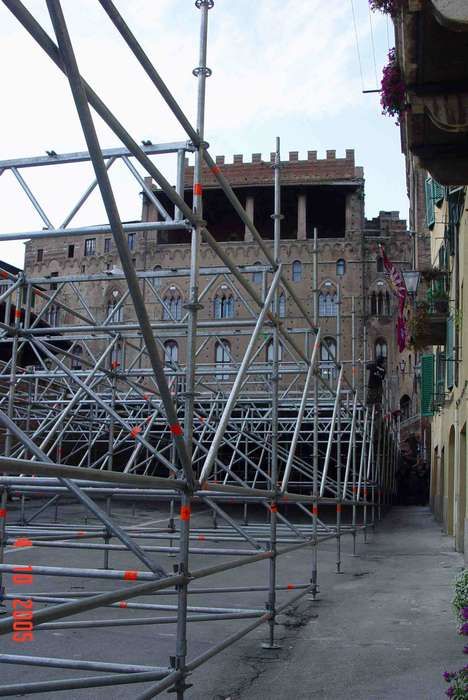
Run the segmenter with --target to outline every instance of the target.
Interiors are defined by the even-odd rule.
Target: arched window
[[[162,278],[158,276],[155,276],[153,279],[153,284],[155,288],[160,288],[161,286]],[[163,268],[159,265],[157,265],[153,268],[155,272],[161,271],[162,269]]]
[[[338,298],[336,293],[332,291],[328,292],[320,292],[319,297],[319,315],[323,317],[330,317],[337,316],[338,306]]]
[[[252,273],[252,282],[255,284],[260,284],[262,283],[263,275],[262,271],[256,271]],[[258,261],[253,264],[260,266],[262,263]]]
[[[163,320],[173,320],[177,321],[181,320],[182,314],[182,299],[179,292],[175,288],[171,288],[165,295],[163,299]]]
[[[215,345],[215,362],[218,370],[228,367],[232,357],[231,352],[231,347],[229,341],[222,339],[217,341]],[[229,374],[221,373],[217,372],[216,379],[221,380],[225,380],[229,379]]]
[[[47,311],[46,320],[50,327],[59,325],[60,310],[58,305],[52,304]]]
[[[215,296],[213,304],[214,306],[214,318],[217,319],[234,318],[234,299],[231,293],[220,293]]]
[[[278,314],[280,318],[285,318],[286,314],[286,297],[284,292],[281,292],[279,296],[278,303]]]
[[[274,340],[270,339],[267,345],[266,352],[266,358],[269,363],[273,362],[273,341]],[[282,361],[283,352],[283,348],[281,342],[278,345],[278,361]]]
[[[285,295],[283,291],[281,291],[278,297],[278,316],[281,318],[285,318],[286,314],[286,299]],[[272,314],[274,311],[274,303],[272,300],[270,307]]]
[[[336,263],[336,272],[337,276],[342,276],[345,274],[346,270],[346,263],[344,259],[338,259]]]
[[[411,417],[412,410],[412,405],[411,398],[407,395],[403,395],[400,400],[401,420],[405,420]]]
[[[297,282],[302,280],[302,263],[297,260],[292,263],[292,281]]]
[[[382,358],[386,359],[388,356],[388,348],[387,343],[384,338],[380,338],[375,341],[374,350],[374,356],[375,360]]]
[[[371,315],[376,315],[377,313],[377,297],[375,291],[373,291],[371,295],[370,304],[371,307],[370,310]]]
[[[82,368],[81,356],[83,351],[82,346],[78,344],[70,351],[77,357],[72,357],[71,362],[71,369],[76,370],[81,370]]]
[[[386,291],[385,296],[385,312],[387,316],[390,316],[391,314],[391,301],[390,296],[388,291]]]
[[[377,292],[377,315],[382,316],[384,313],[384,296],[382,291]]]
[[[380,256],[378,256],[376,260],[377,268],[377,272],[383,272],[384,270],[383,258]]]
[[[123,320],[123,305],[118,306],[120,301],[120,292],[117,290],[113,290],[111,294],[110,298],[107,304],[106,317],[109,323],[121,323]]]
[[[118,341],[113,347],[109,359],[111,369],[115,369],[121,365],[122,361],[122,344]]]
[[[325,337],[320,346],[320,371],[321,375],[329,380],[336,378],[336,368],[335,364],[337,349],[336,340],[332,337]]]
[[[178,345],[176,341],[172,340],[169,340],[164,343],[164,360],[166,365],[172,365],[178,362]]]

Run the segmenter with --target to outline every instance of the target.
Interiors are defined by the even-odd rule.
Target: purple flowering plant
[[[451,698],[454,700],[467,700],[468,696],[468,667],[466,666],[457,672],[444,672],[444,679],[450,684],[446,692],[447,697]]]
[[[464,569],[457,577],[455,583],[455,594],[452,603],[454,612],[459,623],[458,633],[463,636],[468,636],[468,570]],[[445,681],[450,684],[446,692],[446,696],[455,700],[468,700],[468,664],[461,669],[455,672],[444,671],[443,676]],[[468,645],[464,645],[463,654],[468,654]]]
[[[369,0],[369,4],[372,10],[376,11],[380,11],[393,17],[395,17],[402,8],[404,0]]]
[[[396,118],[396,124],[399,124],[401,114],[408,108],[406,101],[406,88],[401,71],[397,61],[395,47],[389,51],[387,65],[384,67],[381,84],[381,105],[383,109],[382,113]]]

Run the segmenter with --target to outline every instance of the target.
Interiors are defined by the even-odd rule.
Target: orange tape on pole
[[[170,432],[175,436],[182,436],[183,434],[183,430],[179,423],[175,423],[177,424],[170,425]]]
[[[189,506],[181,506],[180,513],[180,519],[183,521],[189,521],[190,519],[191,514],[191,510]]]
[[[126,580],[137,580],[138,578],[138,572],[133,570],[127,570],[124,572],[123,579]]]
[[[4,279],[8,279],[9,277],[8,273],[2,270],[1,272],[0,270],[0,277]]]
[[[317,505],[313,505],[312,508],[312,514],[314,515],[318,515],[318,507]]]
[[[122,608],[126,608],[128,607],[128,603],[125,601],[120,601],[119,603],[119,607]]]
[[[287,585],[287,589],[290,590],[294,590],[296,587],[296,585],[289,583]]]
[[[0,509],[0,518],[6,518],[7,514],[7,510],[5,509]]]
[[[201,534],[197,536],[197,539],[200,541],[205,541],[206,539],[205,535]]]
[[[22,313],[21,309],[16,309],[15,312],[15,317],[16,319],[20,319],[22,315]]]
[[[199,183],[195,183],[193,187],[193,193],[196,195],[201,196],[203,192],[203,188],[201,184]]]
[[[17,547],[25,547],[32,546],[33,544],[32,540],[31,540],[27,538],[20,538],[16,540],[15,539],[14,546]]]
[[[219,174],[221,172],[220,168],[216,165],[215,165],[210,168],[210,169],[213,174]]]
[[[342,508],[341,504],[337,504],[336,507],[336,511],[337,513],[341,513],[342,509]]]
[[[278,511],[278,507],[276,503],[271,503],[269,507],[270,511],[273,513],[279,512]]]
[[[131,429],[130,434],[133,438],[136,438],[139,433],[141,433],[141,429],[142,430],[140,426],[136,426]]]

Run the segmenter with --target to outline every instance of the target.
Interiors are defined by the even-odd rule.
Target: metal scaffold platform
[[[214,0],[195,0],[201,16],[196,127],[192,126],[111,0],[97,0],[189,139],[174,143],[140,146],[81,76],[59,0],[46,2],[56,37],[50,38],[20,0],[2,0],[32,38],[67,77],[87,145],[88,152],[0,161],[0,174],[11,171],[44,222],[45,230],[0,234],[0,241],[112,234],[122,267],[96,274],[38,276],[1,271],[0,310],[0,422],[4,449],[0,458],[0,635],[14,635],[19,653],[0,655],[0,663],[48,667],[48,678],[0,685],[0,696],[86,689],[132,684],[131,697],[142,700],[172,689],[179,700],[185,697],[193,671],[263,624],[266,648],[276,648],[275,623],[278,614],[307,595],[318,596],[319,545],[326,541],[336,542],[336,569],[340,572],[342,537],[365,538],[395,493],[395,471],[398,455],[398,429],[386,405],[368,405],[357,370],[365,377],[365,361],[356,357],[354,336],[352,358],[342,358],[338,303],[336,351],[322,361],[317,292],[318,248],[315,231],[313,311],[311,316],[283,270],[281,258],[281,163],[279,138],[274,163],[273,246],[266,243],[209,153],[204,133],[208,16]],[[239,268],[207,228],[203,215],[202,163],[206,164],[264,257],[261,266]],[[91,161],[96,177],[59,228],[55,228],[26,182],[25,169]],[[126,239],[127,232],[183,229],[192,237],[189,269],[136,271]],[[157,665],[136,664],[112,655],[114,630],[146,626],[174,626],[175,649],[163,648]],[[120,158],[161,215],[159,221],[123,225],[107,171]],[[242,319],[210,319],[202,307],[210,289],[221,280],[240,298],[246,313]],[[107,213],[108,225],[71,227],[71,221],[97,186]],[[103,321],[89,303],[88,288],[111,278],[122,290]],[[191,630],[214,620],[224,621],[221,639],[196,655],[191,652]],[[161,293],[161,279],[185,277],[190,295],[182,310],[173,309]],[[299,582],[279,566],[282,558],[298,549],[310,558],[310,577]],[[101,660],[86,660],[81,636],[106,629],[110,635]],[[91,107],[114,133],[121,145],[108,151],[100,148]],[[183,200],[185,153],[194,154],[193,208]],[[177,158],[177,185],[174,189],[149,156]],[[290,331],[280,310],[280,289],[285,291],[302,326]],[[134,165],[135,160],[175,207],[171,217]],[[65,635],[67,657],[49,656],[48,641],[54,629]],[[242,586],[216,579],[242,567],[255,571]],[[219,259],[218,267],[200,268],[200,244],[208,244]],[[167,353],[167,338],[182,338],[187,347],[184,362]],[[202,362],[203,347],[215,338],[223,352],[217,363]],[[246,336],[246,349],[240,361],[231,356],[226,339]],[[136,513],[141,503],[164,514],[147,522]],[[259,594],[258,606],[238,604],[245,594]],[[64,584],[81,578],[86,588],[79,593]],[[261,294],[250,280],[254,271],[262,276]],[[12,565],[6,555],[12,549],[24,549]],[[119,310],[130,304],[132,317],[124,321]]]

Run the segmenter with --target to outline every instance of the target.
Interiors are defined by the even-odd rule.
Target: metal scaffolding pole
[[[276,616],[308,595],[317,600],[319,548],[326,541],[336,547],[336,571],[342,571],[342,540],[350,534],[356,552],[356,531],[368,529],[367,512],[390,502],[394,492],[398,434],[388,419],[379,418],[366,405],[366,351],[358,358],[356,299],[351,299],[351,358],[344,356],[343,319],[349,316],[349,302],[337,288],[336,353],[330,348],[319,327],[318,231],[313,231],[313,315],[290,281],[281,257],[281,156],[277,137],[272,176],[273,243],[266,242],[208,151],[205,133],[208,15],[214,0],[196,0],[200,20],[196,127],[192,126],[111,0],[98,0],[191,141],[139,146],[80,74],[60,0],[46,0],[57,41],[56,45],[19,0],[2,1],[67,78],[89,151],[0,161],[0,170],[10,168],[48,230],[0,234],[0,240],[48,239],[112,233],[122,267],[90,274],[16,275],[0,271],[9,289],[0,293],[6,311],[0,324],[0,338],[10,356],[0,363],[0,422],[6,438],[0,466],[0,576],[17,572],[42,582],[29,596],[14,585],[6,592],[0,578],[0,603],[12,607],[0,621],[0,635],[17,633],[14,600],[32,600],[37,607],[22,623],[41,645],[52,630],[61,630],[70,646],[70,657],[78,651],[69,630],[115,632],[114,627],[173,625],[175,644],[173,656],[156,664],[152,648],[148,664],[132,664],[109,643],[109,662],[24,654],[0,654],[0,663],[50,668],[50,680],[0,685],[0,696],[149,683],[147,691],[132,691],[135,698],[151,698],[167,690],[184,700],[192,671],[263,624],[268,631],[266,649],[277,649]],[[68,165],[91,162],[95,178],[56,230],[22,175],[23,168]],[[232,209],[251,235],[264,263],[242,267],[205,225],[202,165],[208,166]],[[176,269],[135,271],[126,235],[138,232],[163,231],[170,237],[175,230],[190,232],[190,264]],[[107,170],[120,158],[162,220],[122,224]],[[99,188],[109,223],[66,228],[95,188]],[[243,313],[237,318],[213,318],[206,302],[220,283],[237,299]],[[222,629],[204,652],[195,656],[189,642],[201,623],[222,620]],[[102,321],[86,290],[118,282],[119,291]],[[122,142],[118,148],[101,150],[90,110],[91,106]],[[243,337],[243,355],[206,359],[213,343]],[[188,292],[184,312],[171,306],[160,287],[177,278]],[[302,581],[293,568],[279,565],[296,551],[311,559],[311,581]],[[175,189],[150,159],[154,155],[177,159]],[[194,154],[193,206],[184,201],[186,152]],[[5,556],[5,547],[33,549],[34,563],[11,564]],[[53,668],[102,672],[100,677],[53,678]],[[210,268],[199,267],[202,240],[220,260]],[[84,590],[56,588],[49,582],[85,580]],[[168,355],[167,340],[185,342],[186,355]],[[284,294],[294,306],[295,321],[291,329],[285,321]],[[161,200],[134,162],[133,158],[162,190]],[[233,578],[215,586],[211,577],[221,574]],[[241,566],[246,574],[240,586],[233,575]],[[107,605],[113,607],[112,618],[96,612]],[[81,612],[89,612],[89,619],[73,619]],[[95,591],[89,581],[109,587]],[[363,381],[356,382],[358,367],[362,367]],[[7,493],[22,500],[8,504]],[[150,617],[137,616],[140,610],[151,610]],[[68,506],[71,498],[86,510]],[[363,525],[356,523],[362,509]]]

